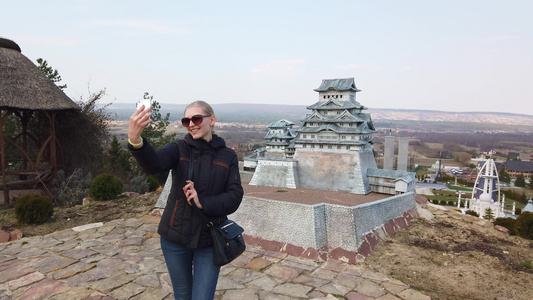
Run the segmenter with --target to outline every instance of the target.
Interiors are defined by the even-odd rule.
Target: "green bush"
[[[432,202],[433,204],[437,204],[438,205],[439,204],[439,200],[435,199],[433,199]]]
[[[510,235],[516,235],[515,225],[516,221],[515,219],[511,218],[496,218],[494,222],[494,225],[499,225],[508,229]]]
[[[105,173],[99,175],[95,177],[89,190],[89,196],[96,200],[108,200],[115,199],[118,195],[122,193],[123,185],[119,178],[111,174]]]
[[[447,205],[447,201],[445,200],[440,200],[439,204],[442,205]]]
[[[146,178],[148,182],[149,188],[148,186],[148,191],[152,192],[157,190],[159,188],[160,184],[157,178],[153,176],[147,175],[145,175]]]
[[[15,215],[19,223],[37,224],[41,224],[45,222],[50,219],[53,214],[53,203],[50,197],[38,194],[30,194],[19,197],[16,201],[14,209]]]
[[[521,237],[529,239],[533,239],[533,213],[529,212],[522,212],[520,216],[516,219],[515,226],[516,233]]]
[[[477,217],[479,217],[479,214],[476,212],[472,210],[468,210],[464,212],[466,213],[465,214],[471,215]]]
[[[520,215],[522,213],[522,209],[520,208],[516,208],[515,211],[515,215]]]
[[[450,206],[455,206],[455,202],[451,200],[450,200],[446,203]]]

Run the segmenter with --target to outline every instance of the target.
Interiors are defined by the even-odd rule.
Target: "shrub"
[[[522,212],[520,216],[516,219],[515,226],[516,233],[521,237],[529,239],[533,239],[533,213],[529,212]]]
[[[439,200],[435,199],[433,199],[432,202],[434,204],[439,204]]]
[[[520,208],[516,208],[515,211],[515,215],[520,215],[522,213],[522,209]]]
[[[149,183],[147,177],[142,175],[143,174],[138,174],[137,176],[133,177],[130,181],[130,183],[125,186],[123,190],[130,192],[135,192],[141,194],[143,194],[149,191]]]
[[[450,206],[455,206],[455,202],[451,200],[450,200],[446,203]]]
[[[53,191],[55,204],[61,206],[71,206],[81,204],[83,199],[88,196],[88,191],[92,183],[92,175],[90,172],[84,175],[84,171],[80,169],[76,169],[68,178],[63,170],[58,171],[57,177],[53,182],[54,187]]]
[[[471,215],[477,217],[479,217],[479,214],[476,212],[472,210],[468,210],[464,212],[466,213],[465,214]]]
[[[439,204],[442,205],[447,205],[447,201],[445,200],[440,200]]]
[[[105,173],[99,175],[95,177],[89,190],[89,196],[97,200],[108,200],[115,199],[122,191],[123,185],[119,178],[111,174]]]
[[[19,223],[37,224],[41,224],[48,220],[53,214],[53,203],[50,197],[38,194],[30,194],[19,197],[16,202],[14,209],[15,215]]]
[[[515,219],[511,218],[496,218],[494,222],[494,225],[499,225],[508,229],[510,235],[516,235],[515,225],[516,221]]]
[[[158,179],[156,177],[148,175],[145,175],[146,178],[148,182],[148,191],[152,192],[157,190],[160,186]]]

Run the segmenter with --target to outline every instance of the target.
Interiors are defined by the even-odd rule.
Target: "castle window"
[[[303,148],[307,148],[307,145],[305,144],[303,144]]]
[[[342,98],[342,95],[340,95],[340,98]]]
[[[346,136],[345,135],[341,135],[341,139],[346,139]]]
[[[350,146],[346,146],[346,150],[350,150]]]
[[[342,113],[339,111],[337,111],[337,115],[340,115]]]
[[[311,138],[315,138],[315,135],[311,135]]]
[[[328,145],[328,149],[332,149],[332,145]]]
[[[306,138],[306,134],[305,135],[304,133],[303,138]]]
[[[314,146],[316,145],[312,144],[311,147],[312,148],[316,148]]]
[[[319,146],[320,149],[323,149],[323,145],[321,143]]]
[[[325,100],[326,96],[326,95],[324,95],[323,97]]]
[[[341,149],[341,145],[337,145],[337,149]]]

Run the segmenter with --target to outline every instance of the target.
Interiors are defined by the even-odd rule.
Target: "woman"
[[[200,209],[212,223],[218,224],[227,219],[227,215],[236,211],[242,201],[243,193],[239,173],[237,156],[233,150],[226,147],[224,140],[215,134],[213,129],[216,119],[214,112],[210,105],[203,101],[195,101],[186,107],[182,124],[188,131],[183,140],[177,140],[166,145],[157,151],[152,148],[147,140],[141,137],[143,129],[150,123],[151,107],[145,110],[143,106],[139,107],[130,118],[128,135],[130,151],[141,167],[148,173],[158,173],[163,171],[172,170],[172,187],[158,229],[161,239],[161,246],[173,286],[175,299],[212,300],[214,296],[220,268],[213,263],[213,254],[211,237],[206,224],[194,209],[193,205]],[[188,178],[190,163],[194,166],[192,178]],[[194,160],[190,162],[191,152]]]

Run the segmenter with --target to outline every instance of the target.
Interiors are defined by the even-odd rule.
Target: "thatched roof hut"
[[[42,183],[44,178],[49,179],[55,177],[61,153],[60,146],[55,136],[55,115],[57,111],[66,110],[80,110],[79,106],[74,102],[45,75],[38,67],[22,54],[19,46],[11,40],[0,38],[0,145],[2,169],[2,178],[0,186],[4,191],[4,204],[9,204],[9,189],[15,189]],[[41,141],[42,145],[30,145],[31,141],[38,142],[28,129],[29,120],[39,114],[44,115],[48,122],[48,135]],[[19,119],[21,132],[10,137],[6,136],[4,131],[6,123],[13,121],[14,116]],[[10,161],[6,161],[6,156],[11,151],[20,151],[20,159],[14,160],[11,156]]]
[[[25,110],[49,110],[80,109],[78,105],[74,102],[45,75],[37,66],[21,53],[20,47],[14,42],[6,39],[0,38],[0,109],[9,108],[13,108]]]

